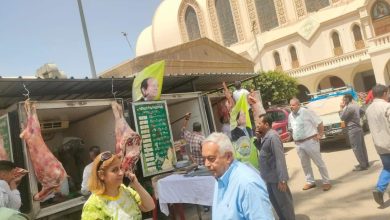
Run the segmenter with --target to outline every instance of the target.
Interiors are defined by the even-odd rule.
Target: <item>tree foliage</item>
[[[291,77],[285,73],[277,71],[269,71],[267,72],[260,72],[258,77],[254,78],[251,86],[248,87],[258,87],[254,89],[260,90],[263,103],[267,107],[269,102],[273,105],[278,104],[284,104],[288,103],[288,100],[297,95],[298,90],[297,88],[298,84],[295,78]]]

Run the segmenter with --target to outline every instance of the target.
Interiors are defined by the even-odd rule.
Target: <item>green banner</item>
[[[244,163],[247,163],[251,165],[258,170],[259,169],[259,165],[258,152],[256,147],[254,144],[254,137],[250,138],[246,136],[242,136],[235,142],[233,142],[234,150],[234,155],[235,159]]]
[[[133,103],[133,111],[136,124],[136,130],[141,135],[142,141],[142,145],[141,156],[143,172],[144,176],[148,176],[169,171],[174,169],[174,165],[176,162],[176,158],[173,146],[173,136],[172,138],[167,108],[166,101],[154,101],[152,102],[143,102]]]

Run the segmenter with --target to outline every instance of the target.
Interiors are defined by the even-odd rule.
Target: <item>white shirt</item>
[[[242,95],[243,95],[247,96],[249,93],[249,91],[245,89],[244,89],[240,88],[242,89],[236,90],[233,92],[233,98],[236,103]]]
[[[17,189],[11,190],[8,183],[5,181],[4,180],[0,180],[0,207],[5,207],[17,210],[19,210],[19,209],[21,205],[21,200],[20,193]]]
[[[83,195],[87,195],[89,194],[88,183],[89,178],[91,174],[92,168],[93,163],[91,163],[87,165],[84,169],[83,174],[83,178],[81,186],[81,192]]]
[[[379,155],[380,154],[390,154],[390,104],[384,100],[375,98],[369,106],[366,111],[366,116],[375,147]]]
[[[317,130],[318,125],[322,123],[322,119],[318,116],[312,111],[302,107],[300,107],[297,113],[291,112],[289,115],[289,121],[288,119],[289,128],[291,128],[293,132],[293,137],[294,141],[299,141],[314,135],[318,133],[318,128]]]

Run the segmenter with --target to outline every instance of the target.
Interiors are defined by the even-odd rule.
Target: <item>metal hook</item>
[[[23,82],[23,86],[25,90],[27,93],[21,93],[26,97],[28,98],[26,99],[30,99],[29,94],[30,96],[30,91],[29,91],[24,83]]]
[[[114,92],[114,79],[112,76],[112,92],[114,99],[116,99],[116,95],[117,91]]]

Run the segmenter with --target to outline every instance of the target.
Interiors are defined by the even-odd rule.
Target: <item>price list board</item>
[[[176,158],[173,146],[173,140],[169,121],[168,112],[166,101],[153,101],[151,102],[138,102],[132,104],[133,111],[137,132],[142,136],[142,146],[141,157],[143,173],[144,177],[153,175],[173,170],[176,163]]]

